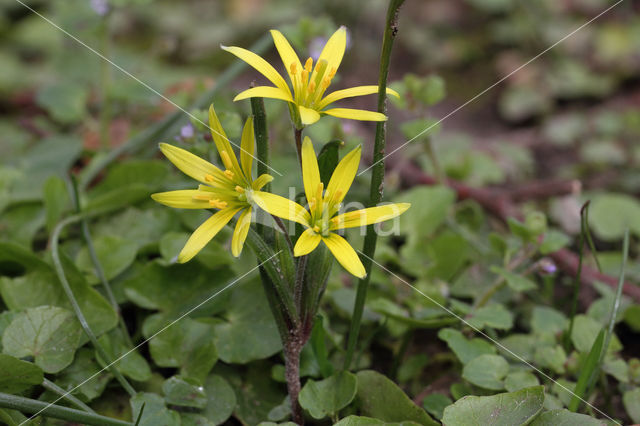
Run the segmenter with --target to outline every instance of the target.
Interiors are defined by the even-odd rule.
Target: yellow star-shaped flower
[[[346,47],[346,28],[343,26],[336,31],[327,42],[314,66],[312,58],[308,58],[303,66],[296,53],[284,36],[278,30],[271,30],[272,37],[288,74],[291,88],[274,67],[261,57],[251,51],[238,47],[222,47],[256,69],[276,86],[259,86],[243,91],[235,97],[234,101],[255,97],[280,99],[288,102],[293,121],[298,128],[315,123],[323,114],[342,118],[369,121],[383,121],[387,119],[385,115],[377,112],[357,109],[341,108],[324,109],[330,104],[341,99],[377,93],[378,85],[359,86],[333,92],[324,96],[342,60]],[[388,88],[387,93],[399,97],[398,93]]]
[[[241,139],[241,150],[239,163],[212,105],[209,111],[209,118],[212,136],[225,168],[224,171],[207,161],[183,149],[164,143],[159,144],[161,151],[181,172],[202,183],[196,190],[179,190],[152,194],[152,198],[158,202],[171,207],[191,209],[217,209],[219,210],[197,228],[191,236],[178,256],[178,260],[181,264],[190,260],[239,212],[241,212],[234,230],[231,247],[233,256],[239,257],[249,230],[253,209],[252,193],[259,190],[273,179],[269,174],[263,174],[253,181],[252,176],[252,164],[254,148],[254,132],[253,119],[249,117],[244,126]]]
[[[345,156],[336,167],[325,190],[321,181],[317,159],[310,138],[306,137],[302,146],[302,168],[304,188],[309,210],[297,203],[286,198],[274,194],[258,191],[254,192],[253,199],[260,208],[275,216],[299,223],[306,228],[297,241],[294,248],[294,256],[301,256],[312,252],[322,240],[341,265],[352,274],[360,278],[366,276],[365,269],[356,252],[347,241],[334,231],[377,223],[393,218],[403,213],[410,207],[409,203],[390,204],[353,211],[337,215],[343,200],[356,175],[361,155],[361,147],[356,148]]]

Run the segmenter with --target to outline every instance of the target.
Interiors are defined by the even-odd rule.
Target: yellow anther
[[[315,225],[312,229],[315,231],[313,232],[320,233],[321,230],[319,226],[317,225]]]
[[[308,87],[308,91],[309,93],[313,93],[314,92],[316,87],[315,82],[312,81],[309,85]]]
[[[323,89],[327,89],[329,86],[331,82],[331,79],[327,77],[325,77],[322,82],[322,85]]]
[[[213,182],[214,180],[214,176],[210,174],[206,174],[204,178],[205,181],[208,182]]]
[[[343,192],[340,190],[336,190],[335,195],[334,193],[333,200],[335,201],[339,200],[342,196]]]
[[[244,193],[245,191],[245,189],[238,185],[236,186],[235,187],[235,191],[239,193]]]
[[[317,203],[317,201],[316,197],[312,197],[310,201],[309,199],[309,209],[312,210],[314,209]]]
[[[313,60],[310,56],[305,63],[305,65],[304,67],[307,72],[311,72],[313,64]]]
[[[209,202],[210,206],[214,208],[223,209],[227,207],[227,203],[218,199],[212,199],[214,200],[209,200]]]
[[[338,70],[334,67],[332,67],[328,75],[328,78],[331,79],[334,77],[337,71]]]
[[[316,192],[316,197],[318,200],[322,200],[323,188],[323,184],[324,183],[320,182],[317,187]]]
[[[231,180],[233,179],[234,175],[235,174],[231,171],[227,169],[227,170],[224,171],[224,173],[227,177],[228,178]]]
[[[290,66],[290,72],[293,76],[294,75],[297,73],[297,65],[294,61]]]
[[[308,72],[305,68],[305,70],[303,70],[301,74],[302,76],[302,82],[305,83],[306,83],[309,74],[309,70]]]
[[[227,207],[227,202],[223,201],[220,201],[218,204],[219,208],[222,209]]]

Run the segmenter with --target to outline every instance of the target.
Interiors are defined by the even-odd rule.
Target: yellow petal
[[[219,211],[212,216],[197,228],[191,236],[178,256],[178,263],[184,263],[190,260],[217,234],[231,219],[241,208],[229,208]]]
[[[355,251],[344,238],[335,233],[330,233],[328,237],[322,237],[322,239],[339,263],[349,272],[353,275],[359,278],[365,277],[366,275],[365,269],[356,252]]]
[[[383,114],[376,112],[364,110],[357,109],[341,108],[335,108],[327,110],[321,112],[325,114],[341,118],[357,120],[366,121],[386,121],[387,117]]]
[[[263,86],[258,86],[246,90],[237,95],[234,99],[234,102],[245,99],[256,97],[279,99],[284,100],[289,102],[293,102],[292,96],[289,90],[284,91],[277,87]]]
[[[337,165],[332,175],[326,190],[328,194],[328,198],[332,205],[341,203],[349,189],[357,173],[361,155],[361,146],[359,146],[347,154]]]
[[[256,204],[261,208],[270,214],[282,218],[308,226],[309,226],[310,216],[307,210],[302,206],[295,202],[281,196],[261,191],[254,191],[252,197]]]
[[[211,208],[208,200],[203,200],[193,199],[194,195],[200,194],[203,192],[196,190],[179,190],[175,191],[171,191],[159,193],[155,193],[151,195],[151,198],[157,202],[171,207],[189,209],[206,209]]]
[[[333,69],[337,70],[339,67],[343,57],[346,47],[346,28],[342,25],[328,40],[321,53],[316,64],[324,60],[327,64],[325,74],[329,72]],[[314,67],[314,71],[310,80],[311,81],[315,81],[316,77],[316,70]]]
[[[321,236],[314,231],[310,227],[302,233],[298,239],[294,248],[294,256],[302,256],[307,254],[314,250],[318,245],[321,240]]]
[[[205,184],[218,183],[223,183],[227,181],[223,172],[215,166],[207,161],[181,148],[161,142],[159,146],[162,152],[177,168],[187,175],[196,180]],[[208,181],[206,177],[210,177]]]
[[[341,90],[338,90],[331,93],[324,97],[318,105],[318,109],[321,109],[334,102],[338,100],[351,97],[362,96],[371,94],[378,93],[378,85],[368,85],[366,86],[359,86]],[[394,90],[390,88],[387,88],[385,93],[399,97],[399,94]]]
[[[283,63],[286,70],[290,78],[291,82],[294,82],[290,71],[291,64],[295,64],[297,70],[300,71],[302,70],[302,65],[297,55],[292,47],[287,40],[279,31],[275,30],[271,30],[271,34],[273,38],[275,46],[278,51]]]
[[[331,219],[330,230],[349,228],[362,226],[377,223],[391,219],[405,212],[410,207],[410,203],[397,203],[395,204],[389,204],[350,212],[339,215]]]
[[[302,169],[304,189],[308,203],[311,203],[312,198],[316,196],[318,188],[321,182],[317,158],[313,146],[311,139],[305,136],[302,146],[301,161],[302,159]],[[317,200],[316,206],[320,204],[321,200]]]
[[[221,46],[221,48],[233,54],[254,68],[261,73],[275,85],[283,91],[288,91],[288,87],[285,81],[279,73],[268,62],[258,55],[248,50],[238,47],[233,47]]]
[[[257,179],[253,181],[252,185],[252,189],[255,190],[259,190],[263,188],[266,184],[270,183],[273,179],[274,178],[270,175],[266,174],[261,174]]]
[[[320,119],[320,115],[318,111],[299,105],[298,107],[299,109],[301,121],[303,125],[310,125],[316,123]]]
[[[241,147],[240,158],[243,172],[245,177],[248,182],[251,182],[252,174],[252,163],[255,145],[254,136],[254,131],[253,118],[248,116],[244,126],[241,138]]]
[[[251,206],[243,211],[238,220],[232,237],[231,247],[233,256],[237,257],[241,254],[244,242],[245,242],[250,226],[251,222],[251,215],[252,211]]]

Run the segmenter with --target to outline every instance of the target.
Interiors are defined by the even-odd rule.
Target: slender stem
[[[81,220],[81,226],[84,239],[97,276],[102,284],[108,299],[117,316],[122,333],[126,343],[131,347],[134,346],[121,313],[119,305],[114,295],[109,282],[107,279],[101,264],[98,258],[88,226],[88,221],[86,218]],[[82,211],[80,201],[78,184],[76,179],[72,176],[71,181],[71,195],[75,209],[77,214],[81,214]]]
[[[574,324],[574,319],[577,313],[578,307],[578,299],[579,295],[583,262],[584,254],[584,246],[586,238],[586,234],[587,230],[586,221],[588,217],[589,200],[581,208],[580,212],[581,222],[581,231],[578,243],[578,265],[573,285],[573,297],[571,310],[569,327],[564,339],[565,349],[570,349],[571,336]]]
[[[389,376],[397,380],[398,371],[400,366],[409,347],[409,345],[413,336],[413,330],[409,328],[404,334],[397,352],[394,357],[392,365]]]
[[[358,282],[357,291],[350,327],[347,348],[347,352],[345,357],[344,368],[348,370],[352,361],[359,333],[364,306],[373,262],[369,259],[374,258],[377,239],[374,225],[368,225],[363,247],[364,259],[363,263],[367,275]],[[383,40],[380,63],[380,71],[378,85],[378,112],[386,114],[386,91],[391,51],[398,29],[398,10],[405,0],[390,0],[387,12],[385,29]],[[384,157],[386,142],[386,122],[377,122],[373,156],[373,163],[370,190],[369,206],[372,207],[380,203],[382,196],[385,170]]]
[[[294,127],[294,134],[296,146],[296,150],[298,158],[300,165],[302,165],[301,153],[302,145],[302,133],[303,129],[299,129]]]
[[[109,147],[110,131],[109,131],[111,116],[111,107],[109,95],[111,80],[111,64],[103,59],[100,65],[100,84],[101,98],[100,121],[100,144],[103,151],[108,151]],[[109,57],[110,44],[109,23],[109,13],[103,19],[101,24],[100,33],[102,53],[105,57]]]
[[[507,281],[502,277],[498,277],[482,296],[474,306],[474,311],[486,305],[495,294],[507,284]],[[533,249],[527,250],[519,257],[510,262],[505,268],[506,270],[510,272],[518,268],[521,264],[532,256],[535,252],[535,248],[531,248]],[[533,265],[521,273],[526,275],[532,271]]]
[[[83,402],[68,392],[58,386],[54,383],[45,378],[43,379],[42,385],[44,388],[58,395],[67,400],[78,408],[90,413],[94,413],[96,412]]]
[[[95,426],[131,426],[132,423],[95,414],[82,411],[28,398],[4,393],[0,393],[0,407],[18,410],[26,414],[37,415],[64,420],[75,423],[84,424]]]
[[[285,354],[285,375],[288,393],[291,401],[291,408],[293,421],[298,425],[302,425],[304,422],[302,411],[298,399],[301,388],[299,369],[300,361],[300,355],[303,344],[300,343],[295,336],[285,345],[284,356]]]
[[[140,132],[135,136],[103,156],[96,157],[83,172],[80,182],[81,189],[85,189],[99,175],[102,170],[125,154],[134,154],[150,144],[156,144],[159,140],[171,137],[179,127],[182,120],[186,120],[185,114],[183,110],[177,110],[159,122],[152,125]],[[232,80],[238,76],[247,66],[246,62],[238,60],[220,75],[215,86],[204,94],[192,105],[184,110],[189,110],[208,107],[212,99],[220,90],[224,90]],[[258,54],[264,53],[267,49],[272,47],[272,37],[267,33],[248,49]]]
[[[426,145],[426,151],[430,161],[434,169],[434,173],[436,180],[437,184],[441,185],[446,183],[445,181],[446,177],[441,166],[433,145],[432,137],[427,137]]]
[[[110,358],[97,340],[96,336],[91,329],[81,309],[66,277],[60,256],[59,249],[59,238],[61,232],[67,225],[81,221],[84,217],[81,215],[71,216],[60,222],[55,227],[51,237],[51,247],[53,264],[58,278],[82,328],[92,343],[99,355],[107,364],[109,370],[128,393],[132,396],[136,394],[135,390],[124,377],[110,361]]]
[[[294,247],[292,242],[287,231],[286,227],[283,222],[280,218],[274,215],[271,215],[274,220],[274,221],[282,232],[284,236],[291,253],[293,253]]]
[[[294,297],[295,303],[299,313],[303,312],[302,311],[302,295],[305,282],[305,272],[307,263],[308,255],[298,257],[296,272],[294,290]]]
[[[263,98],[250,98],[252,113],[254,120],[254,135],[256,143],[256,152],[258,161],[257,168],[258,176],[269,173],[269,148],[267,124]],[[273,236],[271,231],[261,223],[256,223],[256,228],[261,237],[267,241],[271,240]],[[266,184],[263,190],[270,193],[271,184]],[[252,82],[251,87],[256,86]]]

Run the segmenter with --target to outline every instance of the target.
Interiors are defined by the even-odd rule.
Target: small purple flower
[[[190,123],[183,126],[180,131],[180,135],[182,139],[189,139],[193,137],[194,137],[194,127]]]
[[[551,275],[556,273],[557,271],[557,267],[555,263],[549,258],[546,257],[539,260],[537,265],[538,269],[538,272],[543,275]]]
[[[110,10],[110,6],[108,0],[90,0],[90,4],[92,9],[100,16],[105,16]]]

